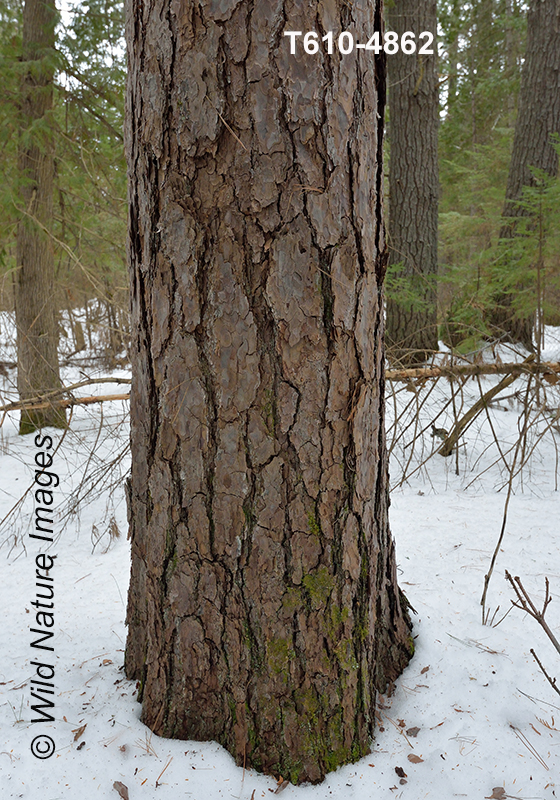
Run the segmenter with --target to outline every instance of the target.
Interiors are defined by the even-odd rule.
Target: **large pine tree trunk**
[[[510,239],[516,235],[516,222],[530,212],[520,202],[524,188],[537,185],[532,169],[542,170],[551,177],[558,175],[558,155],[552,136],[560,134],[560,6],[557,0],[533,0],[528,12],[526,54],[522,75],[517,118],[503,215],[506,220],[500,235],[502,239]],[[490,321],[505,338],[525,344],[530,349],[533,345],[534,310],[528,309],[515,310],[515,297],[507,291],[499,297],[490,317]]]
[[[439,111],[437,57],[437,43],[433,44],[434,55],[419,55],[419,50],[424,41],[419,40],[419,34],[424,31],[437,32],[437,0],[393,0],[387,11],[388,28],[398,33],[399,39],[407,30],[415,33],[419,43],[416,54],[408,55],[401,50],[388,58],[390,163],[389,168],[389,242],[390,264],[398,267],[393,275],[397,280],[396,289],[387,300],[387,344],[391,360],[407,364],[424,360],[438,348],[436,290],[439,183],[438,160],[438,129]]]
[[[20,399],[34,397],[60,387],[58,356],[58,333],[57,312],[54,288],[54,252],[49,234],[53,216],[54,154],[53,137],[48,118],[53,99],[53,63],[56,14],[54,0],[26,0],[23,15],[23,63],[27,67],[23,75],[20,113],[21,129],[19,150],[20,196],[20,220],[18,224],[16,253],[17,269],[14,280],[18,371],[17,384]],[[22,411],[19,432],[24,434],[47,425],[62,427],[66,422],[64,409],[54,408],[40,411]]]
[[[353,29],[367,35],[380,28],[379,6],[371,2],[366,12],[341,0],[318,12],[313,4],[288,13],[284,0],[196,3],[156,1],[149,9],[128,2],[127,33],[130,62],[127,107],[130,219],[129,251],[133,312],[132,471],[128,494],[132,560],[125,664],[127,675],[141,682],[142,720],[159,735],[220,742],[243,764],[296,781],[320,781],[325,773],[368,752],[373,729],[376,692],[395,679],[411,657],[409,621],[396,583],[394,550],[387,519],[387,458],[384,439],[382,282],[384,270],[381,155],[384,106],[384,61],[369,54],[327,57],[292,54],[284,30],[314,31],[318,16],[325,30]]]

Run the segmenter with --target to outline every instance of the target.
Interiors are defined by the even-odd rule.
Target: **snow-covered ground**
[[[417,613],[414,617],[415,657],[398,681],[393,696],[379,698],[379,728],[369,756],[328,776],[320,786],[285,787],[282,797],[303,800],[394,798],[560,798],[560,701],[529,652],[533,647],[550,674],[560,676],[560,658],[536,622],[515,608],[496,626],[510,606],[513,592],[504,579],[504,569],[521,576],[528,591],[542,604],[545,576],[549,577],[552,597],[546,620],[558,638],[560,629],[560,540],[558,486],[560,432],[554,427],[560,392],[552,386],[528,421],[528,463],[514,479],[504,538],[489,588],[487,606],[495,625],[482,626],[480,601],[485,577],[501,526],[510,465],[515,455],[527,379],[521,378],[504,392],[510,398],[491,405],[461,438],[458,457],[433,454],[440,441],[431,437],[431,423],[449,429],[454,417],[444,382],[422,404],[418,425],[405,429],[410,399],[421,402],[431,387],[396,394],[401,426],[395,435],[391,428],[394,406],[388,402],[389,441],[393,441],[391,523],[397,546],[400,583]],[[30,691],[35,669],[32,665],[30,623],[35,613],[35,554],[45,550],[27,536],[33,505],[29,494],[2,528],[0,599],[5,618],[0,630],[1,797],[53,800],[60,798],[118,798],[119,783],[128,788],[129,799],[193,797],[197,800],[259,800],[278,788],[275,780],[236,767],[231,757],[216,744],[159,739],[140,723],[134,684],[124,678],[122,667],[126,633],[124,623],[129,565],[123,480],[128,467],[126,403],[116,402],[99,406],[75,409],[71,427],[55,455],[52,470],[61,478],[57,496],[64,513],[70,500],[79,500],[72,513],[56,521],[60,536],[49,552],[57,556],[52,573],[55,584],[55,723],[31,724]],[[6,418],[0,431],[0,520],[18,502],[32,481],[34,436],[18,437],[16,413]],[[53,757],[40,761],[29,751],[33,737],[47,732],[57,744]],[[462,389],[463,412],[481,395],[477,380],[469,380]],[[64,383],[102,373],[82,367],[65,367]],[[557,360],[560,349],[550,330],[545,357]],[[126,391],[121,386],[88,387],[87,394]],[[88,498],[82,476],[102,481]],[[6,400],[15,374],[9,368],[1,400]],[[103,464],[121,454],[111,474],[103,475]],[[488,376],[479,382],[484,392],[501,378]],[[501,448],[494,444],[490,420]],[[55,447],[63,435],[53,431]]]

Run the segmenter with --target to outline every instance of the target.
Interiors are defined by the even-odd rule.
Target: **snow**
[[[559,433],[551,426],[560,403],[558,387],[550,387],[529,421],[528,462],[513,481],[505,534],[490,583],[487,606],[495,625],[482,625],[480,601],[484,580],[500,532],[509,471],[516,450],[526,378],[520,378],[504,392],[513,396],[490,406],[489,413],[501,447],[501,458],[484,412],[461,439],[458,457],[441,458],[435,451],[440,442],[430,436],[431,423],[448,428],[454,423],[447,382],[441,380],[420,409],[417,441],[412,443],[413,427],[396,440],[392,453],[391,525],[397,544],[399,582],[417,613],[413,616],[416,653],[391,695],[379,698],[379,726],[370,756],[328,775],[322,785],[283,788],[283,800],[327,800],[331,798],[482,798],[487,797],[550,798],[560,796],[560,697],[553,691],[529,651],[533,647],[551,676],[560,675],[558,655],[536,621],[515,608],[500,622],[514,594],[504,578],[504,569],[519,577],[540,606],[547,575],[553,597],[546,617],[557,638],[560,633],[560,542],[557,482]],[[125,679],[122,667],[126,633],[124,622],[129,568],[129,553],[123,483],[128,467],[126,402],[114,402],[96,406],[75,409],[71,425],[56,453],[52,469],[60,476],[57,542],[48,551],[28,536],[33,505],[29,494],[2,528],[0,600],[5,611],[0,634],[1,733],[0,780],[1,798],[118,798],[115,781],[127,786],[130,799],[191,797],[197,800],[258,800],[277,788],[275,780],[235,766],[232,757],[216,744],[158,738],[140,723],[135,684]],[[30,623],[35,587],[35,555],[40,552],[55,554],[55,723],[32,724],[30,704]],[[4,517],[31,484],[35,448],[33,435],[17,436],[17,414],[9,414],[0,430],[0,518]],[[402,388],[396,395],[399,429],[393,429],[394,401],[388,402],[388,441],[407,426],[406,404],[426,397],[428,384],[414,393]],[[41,761],[30,753],[31,740],[47,732],[56,742],[55,756]],[[481,395],[477,380],[467,381],[460,397],[464,411]],[[83,367],[65,367],[64,383],[106,373]],[[548,330],[544,357],[557,359],[560,352],[558,331]],[[101,494],[84,496],[83,476],[100,479]],[[2,402],[13,398],[14,372],[10,368],[2,389]],[[10,349],[9,325],[4,318],[0,325],[3,353]],[[88,386],[87,394],[126,391],[121,386]],[[499,376],[480,379],[483,392],[499,380]],[[113,472],[103,475],[103,465],[119,456]],[[49,431],[58,444],[62,432]],[[503,362],[513,358],[501,351]]]

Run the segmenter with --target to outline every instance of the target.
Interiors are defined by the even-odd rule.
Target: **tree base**
[[[534,314],[523,317],[515,315],[512,310],[512,299],[511,295],[501,296],[499,305],[497,305],[489,312],[489,324],[496,336],[500,341],[515,344],[521,344],[530,352],[534,352],[533,331],[534,333],[535,319]]]
[[[51,427],[61,429],[66,429],[68,424],[65,411],[62,408],[58,409],[53,408],[46,411],[38,410],[22,411],[18,431],[19,435],[26,435],[47,427]]]

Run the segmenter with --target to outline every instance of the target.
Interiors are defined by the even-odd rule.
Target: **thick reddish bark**
[[[125,665],[128,676],[141,681],[142,720],[160,735],[221,742],[240,763],[299,782],[321,780],[327,771],[367,753],[373,731],[376,692],[395,679],[411,657],[409,623],[396,582],[394,550],[387,519],[387,459],[384,440],[382,282],[385,261],[381,188],[381,141],[384,105],[384,62],[368,55],[292,56],[283,30],[350,29],[366,33],[380,27],[379,9],[371,2],[366,12],[341,0],[320,8],[292,6],[280,0],[196,3],[160,0],[148,6],[129,4],[127,26],[130,64],[127,109],[133,335],[132,458],[129,505],[132,564]]]

